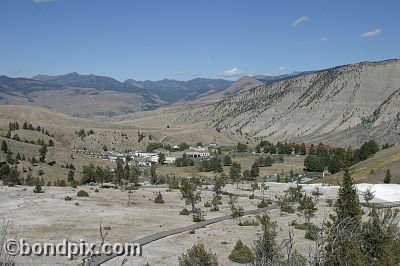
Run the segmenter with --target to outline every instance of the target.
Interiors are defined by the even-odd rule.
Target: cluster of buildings
[[[210,152],[212,153],[223,147],[222,145],[216,142],[213,142],[209,144],[204,146],[191,146],[187,149],[183,151],[170,151],[166,149],[162,148],[157,149],[152,152],[136,151],[125,153],[111,151],[105,152],[103,154],[94,156],[94,157],[105,160],[114,161],[120,160],[124,163],[128,161],[128,164],[132,165],[133,164],[137,165],[141,167],[151,166],[151,165],[159,162],[160,154],[164,154],[165,157],[164,164],[175,164],[176,159],[182,157],[185,153],[188,158],[197,159],[210,158]],[[90,154],[93,156],[94,153]]]

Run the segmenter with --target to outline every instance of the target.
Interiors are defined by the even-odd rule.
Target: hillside
[[[339,146],[359,145],[367,139],[374,138],[381,143],[400,143],[400,60],[388,60],[380,62],[366,62],[333,68],[257,87],[219,102],[179,114],[175,123],[200,123],[207,128],[216,128],[239,134],[244,134],[257,138],[266,138],[272,141],[309,142],[316,142],[323,141]]]
[[[198,102],[216,102],[228,97],[241,93],[258,86],[264,85],[264,83],[253,77],[245,76],[234,82],[228,87],[227,88],[220,91],[210,91],[205,94],[199,96],[201,97],[195,101]]]
[[[16,121],[22,125],[24,121],[46,128],[55,136],[56,140],[63,144],[68,150],[85,148],[89,150],[96,151],[102,150],[104,145],[107,147],[122,151],[129,149],[144,149],[148,143],[153,142],[161,141],[175,145],[182,142],[186,142],[193,145],[198,142],[208,143],[214,140],[227,144],[233,145],[239,141],[243,142],[252,141],[244,137],[232,134],[228,132],[218,132],[214,129],[206,129],[193,125],[168,126],[167,121],[175,119],[176,115],[165,110],[167,109],[158,109],[153,111],[132,113],[128,115],[115,117],[110,119],[94,120],[87,118],[79,118],[58,112],[53,109],[26,105],[0,105],[0,135],[4,136],[7,132],[9,123]],[[94,134],[89,135],[82,139],[76,133],[83,128],[86,131],[93,130]],[[138,131],[145,136],[142,141],[138,142]],[[178,111],[182,111],[182,107],[174,107]],[[31,132],[22,130],[22,133],[27,134]],[[173,108],[169,108],[166,110],[173,110]]]
[[[234,145],[239,141],[243,142],[247,141],[252,142],[243,137],[230,134],[226,132],[219,133],[213,129],[205,129],[199,128],[194,125],[189,126],[169,127],[163,124],[156,127],[148,126],[146,112],[141,112],[134,123],[126,119],[120,121],[116,119],[108,120],[95,120],[73,117],[48,108],[24,105],[0,105],[0,142],[6,141],[14,159],[18,152],[28,160],[19,162],[18,168],[24,177],[29,173],[25,170],[31,168],[34,177],[42,177],[46,180],[52,180],[65,179],[69,171],[62,166],[73,163],[77,170],[77,177],[81,174],[83,165],[91,164],[114,167],[116,163],[93,158],[91,154],[103,153],[104,146],[109,150],[121,151],[145,149],[148,144],[160,141],[174,145],[184,142],[193,145],[198,142],[208,143],[215,140],[228,145]],[[34,156],[38,160],[41,145],[37,140],[43,140],[46,145],[50,140],[54,142],[54,147],[49,145],[45,163],[33,164],[27,161]],[[39,126],[49,132],[49,136],[38,130],[30,130],[21,128],[25,121],[35,129]],[[10,138],[6,138],[10,122],[19,122],[19,129],[10,132]],[[0,151],[0,162],[5,161],[7,155]],[[87,133],[83,137],[77,133],[82,129]],[[85,150],[84,154],[76,153],[76,150]],[[139,141],[139,133],[145,137]],[[53,161],[57,162],[53,165],[48,165]],[[18,134],[19,140],[13,138]],[[45,173],[39,175],[39,170]]]
[[[391,148],[379,151],[374,156],[352,166],[350,169],[352,176],[357,183],[382,183],[387,169],[390,169],[392,177],[392,183],[400,183],[400,144]],[[342,178],[343,174],[344,173],[340,172],[336,174],[331,176],[325,180],[334,184]]]

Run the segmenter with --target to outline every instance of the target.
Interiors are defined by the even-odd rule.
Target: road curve
[[[191,225],[162,232],[156,233],[136,240],[131,243],[136,243],[142,246],[166,237],[193,230],[212,224],[231,219],[233,219],[232,215],[226,215],[224,216],[218,217],[199,222]],[[91,261],[79,264],[79,266],[97,266],[102,264],[118,256],[116,253],[111,255],[101,255],[93,257]],[[271,205],[271,206],[254,210],[245,211],[243,216],[261,213],[270,210],[274,209],[278,206],[275,204]]]

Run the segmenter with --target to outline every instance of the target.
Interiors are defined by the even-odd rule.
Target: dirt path
[[[212,224],[231,219],[234,218],[230,215],[226,215],[224,216],[218,217],[210,219],[200,222],[187,226],[179,228],[157,233],[138,239],[132,242],[141,246],[145,245],[163,238],[174,235],[204,227],[208,225]],[[93,257],[91,261],[79,264],[79,266],[95,266],[100,265],[118,256],[119,255],[114,254],[110,255],[101,255]],[[270,210],[277,208],[277,204],[274,204],[265,208],[253,210],[245,211],[243,216],[261,213]]]

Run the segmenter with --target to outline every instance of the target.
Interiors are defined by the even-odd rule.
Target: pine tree
[[[159,153],[159,157],[158,162],[160,164],[164,164],[164,163],[166,159],[166,157],[164,153]]]
[[[229,259],[234,262],[241,263],[241,264],[250,263],[254,261],[254,256],[249,247],[243,244],[243,242],[239,239],[236,244],[230,255],[229,254]]]
[[[232,164],[232,160],[230,156],[228,155],[226,155],[223,160],[224,167],[225,166],[231,166]]]
[[[152,165],[150,169],[151,181],[152,184],[157,184],[158,182],[156,170],[156,166],[154,165]]]
[[[238,187],[239,180],[240,182],[241,172],[241,165],[239,163],[235,162],[233,162],[231,168],[230,166],[229,176],[233,182],[236,182]]]
[[[348,169],[345,170],[343,181],[339,189],[335,211],[336,215],[332,216],[332,223],[327,223],[329,233],[326,242],[326,265],[365,265],[365,257],[360,248],[362,240],[360,236],[362,228],[360,225],[361,222],[362,212],[356,188]],[[352,261],[354,263],[347,264]]]
[[[185,201],[186,204],[190,204],[192,208],[192,212],[195,213],[196,211],[196,205],[201,199],[201,193],[200,191],[196,191],[197,187],[197,185],[191,180],[184,178],[181,182],[180,191],[182,195],[182,198],[186,200]]]
[[[46,162],[46,155],[44,154],[40,156],[39,161],[39,162],[44,163]]]
[[[129,180],[130,178],[131,173],[130,172],[130,168],[128,162],[126,162],[124,169],[124,178],[125,180]]]
[[[178,259],[179,259],[179,266],[217,266],[218,262],[216,254],[211,251],[212,250],[207,251],[204,246],[203,244],[198,244],[193,246],[191,247],[193,248],[188,249],[186,253],[182,254]]]
[[[115,180],[117,184],[121,183],[121,182],[124,177],[124,168],[121,160],[117,160],[116,174],[116,180]]]
[[[12,157],[12,152],[10,151],[8,151],[6,157],[6,159],[7,163],[12,164],[14,164],[14,159]]]
[[[164,201],[161,193],[162,192],[158,192],[158,193],[154,201],[154,202],[158,204],[162,204],[166,202]]]
[[[43,193],[43,191],[41,185],[42,184],[37,183],[33,191],[35,193]]]
[[[251,179],[256,180],[256,179],[259,175],[259,167],[257,163],[256,162],[251,166],[250,175]]]
[[[340,187],[338,194],[337,206],[335,210],[336,214],[336,219],[341,220],[348,218],[353,218],[362,216],[362,212],[356,188],[354,184],[354,181],[350,174],[347,168],[344,173],[343,182]]]
[[[253,247],[254,251],[255,259],[253,265],[281,265],[282,255],[280,252],[280,248],[276,240],[277,234],[277,223],[270,218],[266,213],[261,216],[257,216],[257,220],[258,219],[262,227],[262,232],[258,239],[255,242]]]
[[[390,169],[387,169],[385,176],[384,183],[387,184],[391,183],[391,174]]]
[[[300,204],[298,208],[299,213],[305,218],[306,223],[310,223],[310,218],[314,216],[314,215],[317,210],[313,201],[311,197],[307,196],[305,196],[299,201],[300,203]]]
[[[70,169],[68,173],[68,179],[67,180],[68,182],[72,182],[74,180],[74,176],[75,172],[74,171]]]
[[[6,141],[4,140],[2,141],[1,150],[5,153],[9,152],[8,151],[8,146]]]

